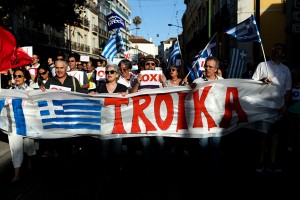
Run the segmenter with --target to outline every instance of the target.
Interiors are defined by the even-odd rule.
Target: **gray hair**
[[[65,62],[67,61],[61,60],[56,60],[55,62],[55,66],[58,65],[56,64],[60,62],[63,63],[64,67],[68,67],[67,63]]]
[[[109,64],[105,66],[105,70],[108,70],[109,67],[113,67],[115,71],[119,74],[120,74],[120,71],[117,65],[115,64]]]

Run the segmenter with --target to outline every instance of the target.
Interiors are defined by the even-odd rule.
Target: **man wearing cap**
[[[154,137],[140,137],[140,141],[142,144],[143,148],[144,160],[146,168],[147,168],[149,167],[150,163],[150,157],[151,147],[152,142],[150,142],[151,138],[155,138],[155,142],[157,145],[158,149],[161,153],[157,154],[162,156],[162,151],[164,143],[164,138],[161,136],[156,136]],[[163,73],[162,74],[161,85],[145,85],[141,86],[140,84],[142,79],[142,75],[140,72],[137,77],[137,81],[135,85],[131,88],[130,93],[134,93],[142,90],[149,89],[155,89],[159,88],[166,87],[166,79]],[[159,66],[159,61],[152,56],[153,55],[147,55],[149,56],[145,56],[140,62],[145,71],[146,70],[155,70],[155,68]]]
[[[141,86],[140,84],[142,79],[142,75],[139,73],[137,78],[137,82],[132,88],[130,91],[130,93],[134,93],[141,90],[148,89],[155,89],[159,88],[166,87],[166,79],[163,73],[162,74],[161,85],[145,85]],[[156,67],[158,67],[159,63],[160,62],[151,55],[147,55],[142,61],[141,59],[141,64],[144,68],[144,70],[155,70]]]

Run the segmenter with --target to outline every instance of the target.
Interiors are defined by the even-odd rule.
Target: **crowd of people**
[[[71,53],[66,60],[62,55],[58,55],[55,59],[49,56],[47,65],[43,65],[39,63],[39,56],[35,54],[31,65],[20,68],[8,70],[7,74],[2,76],[2,87],[7,89],[30,90],[39,89],[42,91],[49,89],[55,85],[67,90],[85,93],[92,95],[104,93],[118,93],[124,95],[152,89],[168,87],[178,87],[187,86],[193,88],[199,83],[207,81],[216,81],[227,77],[222,77],[222,72],[219,66],[219,60],[215,57],[211,56],[206,59],[202,76],[192,81],[189,77],[185,76],[183,67],[174,65],[167,68],[162,68],[159,60],[150,55],[142,58],[138,64],[138,71],[132,72],[132,61],[125,59],[121,60],[118,64],[109,64],[104,60],[98,61],[95,67],[93,62],[81,62],[77,56]],[[288,140],[291,144],[293,150],[299,152],[298,126],[294,124],[299,124],[299,110],[295,105],[300,99],[298,96],[292,95],[292,92],[299,92],[299,72],[293,71],[293,78],[289,68],[282,63],[285,55],[285,46],[282,44],[274,44],[273,53],[271,59],[267,62],[262,62],[255,68],[252,63],[247,64],[247,69],[243,75],[243,78],[253,79],[262,82],[262,84],[274,84],[280,87],[279,101],[277,102],[281,108],[277,117],[272,122],[266,121],[260,121],[248,127],[249,129],[260,133],[261,137],[261,146],[260,153],[257,160],[257,172],[261,173],[266,170],[280,171],[280,162],[278,162],[278,147],[280,144],[280,126],[284,123],[288,123],[283,126],[291,126],[291,133],[287,135]],[[153,146],[155,146],[160,155],[173,150],[186,151],[191,146],[195,146],[194,151],[198,151],[197,155],[203,159],[203,163],[207,164],[206,169],[210,170],[212,175],[218,175],[218,167],[220,160],[220,147],[221,137],[216,137],[187,140],[175,138],[166,138],[159,136],[153,137],[145,137],[133,138],[126,142],[128,151],[132,152],[141,145],[144,159],[144,166],[147,167],[151,161],[150,156]],[[15,171],[15,175],[12,180],[14,182],[20,179],[21,166],[25,152],[29,157],[35,155],[38,141],[21,136],[17,134],[10,134],[8,137],[12,156],[12,160]],[[119,170],[122,169],[122,158],[121,154],[124,141],[120,138],[109,140],[105,140],[101,141],[103,161],[108,164],[107,168]],[[141,84],[142,76],[144,70],[155,70],[162,74],[158,84]],[[97,72],[96,67],[105,67],[105,76],[97,79]],[[48,152],[51,147],[47,143],[41,146]],[[75,77],[77,72],[82,72],[81,80]],[[30,166],[30,159],[28,159],[28,166]]]

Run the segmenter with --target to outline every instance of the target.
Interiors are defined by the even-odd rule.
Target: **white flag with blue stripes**
[[[180,54],[181,56],[180,52],[178,40],[176,40],[175,44],[174,42],[173,50],[170,55],[168,60],[167,67],[168,68],[173,65],[176,65],[176,59],[177,59]]]
[[[232,48],[231,51],[231,57],[230,62],[228,68],[228,73],[226,78],[241,78],[242,73],[244,69],[245,64],[247,55],[247,52],[244,50],[236,48]]]
[[[122,37],[120,35],[120,31],[121,30],[117,29],[116,33],[113,34],[110,38],[106,44],[102,53],[102,57],[103,56],[112,62],[114,58],[117,53],[121,53],[124,52],[124,49]]]
[[[244,42],[252,42],[257,41],[261,43],[262,43],[261,39],[256,22],[256,21],[253,15],[251,15],[251,16],[242,22],[236,25],[236,26],[226,30],[225,33],[226,33],[234,37],[239,41]]]

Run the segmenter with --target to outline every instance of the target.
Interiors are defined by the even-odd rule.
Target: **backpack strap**
[[[73,88],[76,93],[76,88],[75,79],[72,75],[73,84]]]

